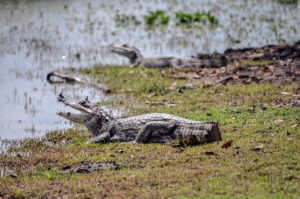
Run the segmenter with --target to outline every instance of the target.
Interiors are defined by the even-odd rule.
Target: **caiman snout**
[[[92,116],[88,114],[77,114],[69,112],[62,111],[58,111],[57,109],[56,114],[67,119],[76,123],[83,124],[84,124],[90,119],[91,119]]]
[[[121,46],[114,45],[110,45],[109,48],[110,51],[121,55],[125,55],[125,57],[128,53],[132,53],[133,51],[133,49],[126,44],[125,44]]]
[[[79,103],[72,102],[67,100],[61,92],[57,97],[57,100],[65,105],[75,109],[81,112],[80,114],[56,110],[56,114],[69,120],[78,123],[83,124],[90,120],[95,114],[94,113],[89,107],[90,107],[89,103],[88,98],[87,98]]]

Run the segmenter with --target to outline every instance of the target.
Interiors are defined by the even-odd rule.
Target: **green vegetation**
[[[165,15],[164,11],[160,10],[158,10],[154,12],[149,12],[151,13],[147,16],[144,16],[145,21],[148,26],[159,25],[167,25],[169,21],[169,16],[165,16]],[[159,20],[158,22],[156,21]]]
[[[66,174],[60,171],[53,169],[48,169],[41,167],[37,167],[37,176],[35,177],[40,177],[42,179],[46,179],[51,181],[52,180],[63,180],[69,178],[71,174]]]
[[[132,16],[130,16],[123,14],[118,14],[115,16],[115,20],[117,24],[117,26],[128,26],[130,24],[139,25],[141,22],[137,20],[136,16],[130,15]]]
[[[293,5],[298,4],[298,0],[275,0],[279,3],[285,5]]]
[[[177,12],[176,13],[176,19],[178,20],[177,24],[189,24],[195,22],[199,22],[206,23],[207,20],[211,25],[216,25],[218,22],[217,18],[210,13],[212,12],[197,12],[193,14],[189,13],[185,13],[181,11]]]
[[[217,25],[218,23],[218,19],[209,12],[197,12],[193,14],[187,13],[181,12],[183,11],[178,11],[175,16],[175,20],[177,20],[177,25],[182,24],[202,23],[204,24],[208,23],[211,25]],[[165,15],[165,11],[161,10],[151,11],[148,15],[144,15],[144,19],[145,23],[148,27],[164,25],[168,25],[168,24],[170,20],[170,16]],[[141,23],[137,18],[136,16],[129,16],[125,14],[117,14],[115,18],[116,23],[117,21],[117,26],[127,26],[130,24],[140,25]]]
[[[261,60],[263,61],[247,61],[239,65],[242,66],[266,66],[268,65],[277,63],[277,61],[265,60]]]
[[[171,74],[183,69],[157,69],[116,67],[112,66],[81,70],[84,74],[101,79],[101,83],[106,83],[112,90],[111,100],[101,103],[106,106],[129,111],[126,116],[150,112],[162,112],[174,114],[195,120],[210,121],[219,121],[223,137],[222,142],[182,148],[176,148],[171,144],[141,144],[131,145],[115,143],[107,144],[84,144],[91,137],[86,130],[77,130],[55,131],[47,134],[43,140],[31,139],[22,141],[19,146],[11,147],[7,154],[0,156],[0,167],[7,166],[17,173],[17,178],[7,177],[0,178],[0,197],[23,198],[61,197],[78,198],[217,198],[298,198],[300,194],[299,188],[300,168],[299,147],[300,143],[299,124],[300,109],[283,105],[296,98],[299,93],[299,87],[298,83],[275,84],[269,83],[257,84],[203,87],[202,83],[192,82],[188,80],[171,78]],[[62,168],[82,162],[114,161],[123,167],[119,170],[105,170],[87,174],[66,174],[62,172]],[[232,146],[225,148],[220,147],[229,140],[233,140]]]
[[[181,11],[177,12],[176,13],[176,18],[179,19],[180,24],[181,23],[191,23],[195,20],[192,18],[194,18],[192,14],[188,14],[184,13]]]

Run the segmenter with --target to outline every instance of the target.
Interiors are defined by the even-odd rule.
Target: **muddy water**
[[[128,61],[110,53],[107,48],[110,43],[119,44],[128,43],[136,46],[147,56],[158,54],[186,56],[190,56],[200,53],[222,52],[228,48],[257,47],[269,44],[292,43],[300,39],[300,4],[288,6],[279,4],[276,0],[229,0],[184,0],[169,0],[133,1],[129,0],[119,1],[115,0],[105,1],[56,0],[52,1],[42,0],[23,1],[25,0],[7,1],[0,0],[0,7],[0,112],[0,136],[2,140],[44,135],[49,130],[55,129],[74,128],[72,124],[56,116],[55,109],[66,109],[56,102],[56,94],[62,90],[67,96],[75,100],[81,99],[88,95],[95,101],[109,100],[110,96],[105,96],[102,92],[80,85],[49,85],[45,78],[48,71],[72,72],[71,68],[84,67],[88,68],[98,64],[124,64]],[[200,11],[210,12],[219,19],[219,24],[215,27],[203,24],[193,27],[177,26],[175,22],[175,13],[180,10],[189,13]],[[149,28],[144,24],[143,16],[158,9],[163,10],[171,17],[169,25]],[[142,22],[139,26],[131,23],[118,27],[114,19],[117,14],[135,15],[138,20]]]

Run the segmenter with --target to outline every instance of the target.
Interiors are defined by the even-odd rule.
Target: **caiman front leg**
[[[138,59],[136,60],[128,66],[130,67],[128,68],[132,68],[136,67],[140,65],[142,60],[140,58],[136,58]]]
[[[100,135],[91,139],[92,140],[87,141],[86,144],[95,143],[102,143],[109,142],[110,140],[110,134],[109,132],[105,132]]]
[[[153,132],[157,131],[162,135],[166,135],[171,133],[176,127],[176,121],[154,121],[146,124],[141,128],[134,141],[132,142],[135,143],[145,143],[149,142],[149,140]]]

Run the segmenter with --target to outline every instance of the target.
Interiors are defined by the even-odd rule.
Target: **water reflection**
[[[99,91],[84,85],[61,85],[57,86],[49,85],[46,80],[46,73],[52,71],[71,71],[67,68],[91,67],[97,64],[126,64],[128,60],[109,52],[107,46],[112,43],[117,44],[129,43],[139,48],[143,55],[147,56],[159,54],[185,56],[190,56],[200,53],[221,52],[228,48],[254,47],[285,42],[291,43],[300,39],[299,31],[300,27],[300,5],[285,6],[277,3],[273,0],[234,1],[222,0],[190,0],[184,1],[180,0],[122,1],[113,0],[107,1],[86,1],[68,0],[52,1],[40,0],[38,1],[0,1],[0,95],[0,138],[5,139],[12,139],[43,135],[47,131],[52,129],[74,127],[70,123],[56,116],[55,109],[65,109],[57,103],[55,95],[61,91],[67,96],[76,100],[81,99],[88,95],[95,101],[109,100],[109,98]],[[204,24],[201,28],[187,28],[178,26],[171,20],[168,26],[149,29],[143,23],[140,25],[116,26],[114,19],[117,14],[133,15],[142,21],[145,14],[159,9],[164,11],[172,18],[175,12],[182,10],[192,13],[198,11],[212,12],[219,20],[219,25],[213,29]],[[73,74],[83,78],[80,74]]]

